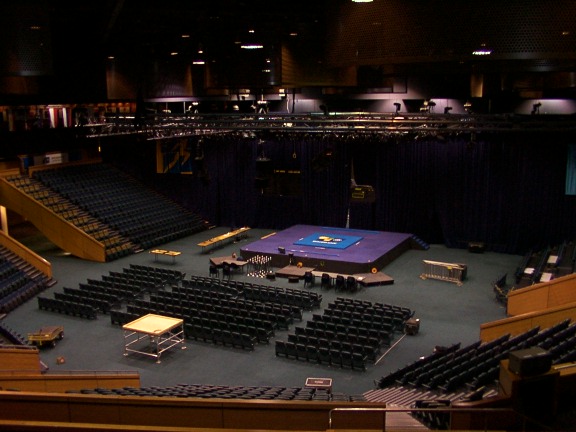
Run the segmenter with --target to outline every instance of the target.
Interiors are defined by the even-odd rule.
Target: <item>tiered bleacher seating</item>
[[[199,216],[161,195],[149,189],[121,171],[108,164],[96,164],[73,165],[34,172],[35,178],[48,188],[55,191],[92,217],[112,230],[113,235],[105,238],[110,244],[110,259],[118,258],[125,251],[122,247],[116,246],[115,239],[126,238],[139,249],[145,249],[196,233],[207,228],[206,223]]]
[[[508,358],[510,352],[526,348],[539,347],[549,351],[552,356],[552,362],[556,364],[570,360],[566,360],[573,358],[576,345],[576,324],[570,324],[570,320],[565,320],[555,325],[542,330],[537,327],[512,337],[505,335],[484,344],[479,341],[464,347],[459,344],[450,347],[433,353],[381,378],[375,384],[378,389],[383,389],[396,386],[405,387],[431,392],[438,397],[457,391],[471,391],[486,387],[494,386],[498,377],[500,361]]]
[[[106,249],[107,260],[111,260],[134,253],[135,245],[130,242],[127,238],[122,236],[118,231],[114,230],[108,225],[99,220],[58,192],[50,188],[37,179],[22,175],[14,175],[6,178],[9,182],[24,192],[29,196],[45,206],[59,216],[104,244]]]
[[[22,259],[4,247],[0,247],[0,312],[6,313],[11,311],[23,303],[41,292],[47,288],[50,282],[49,278],[39,271],[28,264]]]
[[[557,245],[545,247],[541,250],[531,250],[523,256],[522,260],[515,272],[515,285],[510,289],[516,289],[525,287],[540,282],[546,282],[552,279],[570,274],[576,272],[576,245],[571,241],[565,241]]]
[[[2,321],[0,321],[0,345],[6,344],[7,345],[29,345],[27,338],[22,335],[7,325]]]

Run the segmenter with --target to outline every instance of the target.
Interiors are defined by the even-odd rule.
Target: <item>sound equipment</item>
[[[547,351],[538,347],[534,347],[526,349],[509,352],[509,370],[514,373],[521,376],[531,376],[543,374],[549,371],[552,365],[552,355]]]
[[[286,252],[284,247],[278,247],[278,251],[282,254],[286,254],[284,253]]]
[[[371,203],[375,202],[376,196],[375,191],[373,187],[369,185],[357,185],[350,188],[350,201],[353,203]]]
[[[420,324],[420,320],[418,319],[410,318],[405,322],[404,333],[407,335],[416,335],[419,331]]]
[[[485,244],[482,242],[469,242],[468,245],[468,251],[472,253],[483,253],[485,250]]]

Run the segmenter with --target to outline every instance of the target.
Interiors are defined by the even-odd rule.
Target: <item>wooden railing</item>
[[[0,244],[21,258],[26,262],[30,264],[44,274],[47,278],[52,278],[52,268],[51,263],[36,253],[6,234],[2,231],[0,231]]]
[[[40,375],[41,371],[40,362],[40,358],[38,349],[34,347],[13,345],[15,346],[0,347],[0,377],[8,374],[19,373],[24,373],[28,375],[33,374]]]
[[[122,425],[124,430],[136,426],[205,428],[324,431],[329,428],[329,412],[335,408],[348,407],[382,408],[384,404],[376,403],[246,400],[202,399],[167,397],[143,397],[19,392],[0,392],[0,420],[39,422],[46,421],[68,423],[82,423],[108,425]],[[368,429],[385,430],[385,417],[380,412],[370,416],[357,417],[352,413],[344,413],[333,418],[333,429]]]
[[[509,292],[507,298],[507,311],[508,315],[513,316],[519,315],[539,310],[553,308],[567,304],[576,302],[576,274],[571,274],[546,282],[540,283],[527,287]]]
[[[523,333],[537,326],[542,329],[551,327],[568,318],[575,322],[576,319],[576,303],[538,311],[481,324],[480,329],[480,339],[485,342],[495,339],[505,334],[516,335]]]
[[[62,249],[80,258],[98,262],[106,262],[105,245],[98,241],[62,218],[42,204],[10,184],[5,178],[0,179],[0,203],[29,220],[40,231],[51,241]]]

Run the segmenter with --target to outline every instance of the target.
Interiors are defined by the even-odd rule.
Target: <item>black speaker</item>
[[[468,245],[468,251],[472,253],[483,253],[485,250],[485,244],[482,242],[469,242]]]
[[[538,347],[531,348],[509,352],[509,370],[514,373],[521,376],[531,376],[543,374],[549,371],[552,365],[552,355],[547,351]]]

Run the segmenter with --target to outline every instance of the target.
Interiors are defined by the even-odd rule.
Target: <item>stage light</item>
[[[262,44],[258,44],[252,43],[253,44],[248,43],[246,44],[241,44],[241,48],[244,49],[262,49],[263,47],[263,45]]]
[[[423,103],[423,104],[420,109],[420,112],[429,112],[433,111],[433,107],[437,106],[436,105],[436,103],[434,101],[430,100],[425,100]]]
[[[487,56],[492,54],[492,50],[490,48],[489,49],[485,43],[482,43],[479,49],[474,50],[472,53],[472,55],[479,56]]]
[[[395,103],[393,104],[395,107],[395,113],[398,114],[400,110],[401,104],[399,103]]]
[[[539,114],[540,108],[542,106],[541,102],[539,102],[534,104],[533,103],[533,108],[531,112],[532,115]]]
[[[466,112],[466,113],[471,114],[472,112],[472,103],[469,101],[468,101],[463,105]]]
[[[453,108],[449,106],[446,106],[444,109],[444,114],[449,114],[450,112]]]

